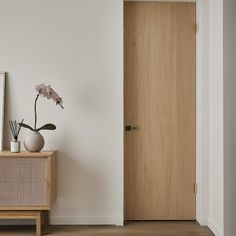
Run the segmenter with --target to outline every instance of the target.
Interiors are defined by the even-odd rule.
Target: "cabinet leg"
[[[39,214],[36,219],[36,234],[37,236],[41,236],[41,212],[40,210]]]
[[[48,226],[49,224],[49,211],[42,211],[42,222],[43,226]]]

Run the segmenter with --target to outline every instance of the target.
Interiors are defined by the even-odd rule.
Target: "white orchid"
[[[47,124],[39,128],[37,128],[37,103],[39,96],[46,97],[48,98],[46,99],[51,99],[57,104],[55,105],[60,105],[63,110],[65,108],[62,106],[63,102],[61,97],[52,89],[50,85],[45,85],[43,82],[42,84],[36,85],[35,88],[38,94],[36,96],[34,107],[35,120],[34,124],[34,128],[22,122],[18,124],[25,128],[27,128],[33,131],[48,130],[52,130],[56,129],[56,126],[50,123]]]
[[[46,86],[43,82],[42,84],[36,85],[35,88],[39,95],[45,97],[49,98],[47,99],[52,99],[52,100],[57,103],[55,104],[58,105],[58,104],[63,108],[65,108],[61,105],[63,104],[62,98],[52,89],[50,85],[48,85]]]

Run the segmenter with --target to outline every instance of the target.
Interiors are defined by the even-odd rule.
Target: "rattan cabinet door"
[[[0,207],[25,207],[42,206],[46,206],[48,201],[47,196],[48,196],[47,192],[48,170],[48,162],[47,158],[41,158],[19,157],[15,158],[3,157],[0,160]]]

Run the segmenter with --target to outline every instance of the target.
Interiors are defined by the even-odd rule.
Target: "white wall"
[[[232,236],[236,235],[236,226],[235,222],[236,216],[236,207],[235,203],[236,195],[236,170],[235,172],[236,164],[236,127],[235,123],[236,119],[236,107],[235,103],[236,99],[236,48],[235,44],[236,40],[236,30],[235,26],[236,22],[236,0],[224,0],[224,220],[225,228],[224,226],[225,236]]]
[[[121,224],[123,219],[123,78],[123,45],[123,0],[117,0],[20,0],[0,0],[1,11],[0,18],[0,70],[8,71],[7,92],[7,119],[20,119],[24,118],[26,123],[33,124],[33,104],[36,93],[34,89],[35,84],[43,82],[49,83],[63,97],[65,109],[62,110],[54,105],[52,101],[40,98],[38,111],[39,125],[50,121],[57,125],[57,130],[53,132],[43,132],[46,142],[45,149],[58,149],[58,198],[52,213],[52,223],[73,224]],[[7,129],[5,147],[9,146],[9,135]],[[25,136],[27,132],[22,132],[21,139]]]
[[[197,168],[196,177],[198,185],[198,193],[196,197],[197,198],[196,217],[197,221],[202,225],[207,225],[208,221],[209,209],[209,127],[209,61],[209,11],[210,7],[209,0],[197,0],[197,21],[199,28],[197,35],[197,77],[196,81],[197,95],[197,126],[196,133],[197,137],[196,142],[196,152],[197,159],[196,164]]]
[[[33,123],[33,101],[35,96],[34,85],[41,82],[50,83],[63,98],[65,102],[65,110],[61,110],[50,101],[40,98],[39,107],[39,125],[48,122],[54,122],[59,128],[54,132],[44,132],[46,143],[46,149],[59,149],[58,182],[58,200],[52,212],[52,222],[62,224],[110,224],[121,224],[123,219],[123,67],[123,41],[123,15],[122,0],[20,0],[0,0],[1,11],[0,18],[0,70],[8,71],[7,98],[7,119],[18,119],[25,118],[25,122]],[[200,26],[201,33],[199,37],[201,56],[198,60],[199,69],[197,89],[200,95],[197,106],[200,111],[197,118],[201,125],[197,131],[200,136],[197,142],[199,159],[197,164],[199,168],[198,177],[201,183],[200,190],[198,194],[198,209],[197,216],[201,224],[208,224],[217,236],[223,233],[223,58],[223,0],[199,0]],[[6,136],[5,148],[9,146],[9,131]],[[26,134],[25,130],[21,136],[22,140]]]
[[[222,236],[224,231],[223,211],[224,207],[223,202],[224,197],[223,188],[223,161],[224,157],[223,148],[223,0],[197,0],[198,12],[198,16],[199,30],[197,36],[197,85],[197,152],[197,181],[199,184],[199,190],[197,196],[197,219],[200,224],[209,226],[216,236]]]
[[[209,80],[210,78],[209,87],[209,159],[209,215],[208,226],[212,229],[216,236],[223,235],[224,228],[223,221],[223,0],[210,0],[210,20],[209,43],[210,53]]]

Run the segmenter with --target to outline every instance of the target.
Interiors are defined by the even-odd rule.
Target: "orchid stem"
[[[39,94],[37,94],[35,101],[34,107],[35,121],[34,126],[34,130],[36,130],[37,122],[37,101],[39,97]]]

